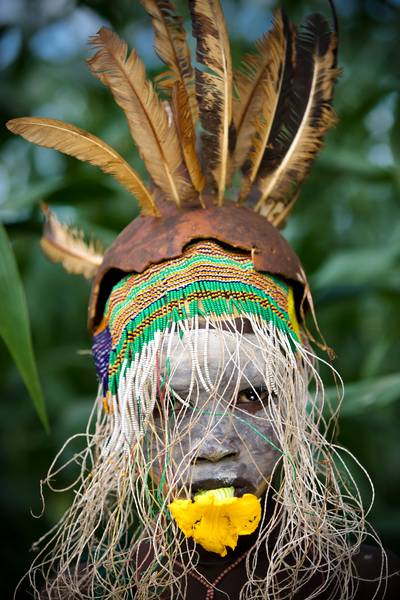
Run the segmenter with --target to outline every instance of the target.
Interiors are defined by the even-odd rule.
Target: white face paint
[[[234,486],[237,496],[249,491],[260,495],[264,492],[277,461],[281,455],[270,411],[271,403],[277,403],[278,399],[273,389],[279,360],[274,362],[271,348],[262,351],[255,333],[238,334],[220,329],[198,329],[185,332],[183,336],[175,333],[170,341],[168,352],[162,350],[160,364],[166,382],[159,396],[154,416],[154,429],[148,438],[152,460],[152,476],[156,483],[160,483],[167,468],[169,473],[168,486],[174,488],[179,495],[194,494],[197,490]],[[280,362],[284,358],[280,352]]]

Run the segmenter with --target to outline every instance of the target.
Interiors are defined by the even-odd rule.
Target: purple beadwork
[[[106,395],[108,388],[108,374],[109,358],[112,345],[112,338],[108,327],[105,327],[101,332],[93,336],[92,351],[97,375],[99,380],[102,384],[103,390],[103,395]]]

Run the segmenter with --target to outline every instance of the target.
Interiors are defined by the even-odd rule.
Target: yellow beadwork
[[[292,287],[289,286],[288,296],[287,303],[287,310],[290,322],[294,331],[300,340],[300,329],[296,314],[294,295]]]

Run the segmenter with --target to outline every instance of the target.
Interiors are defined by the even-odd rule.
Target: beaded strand
[[[247,556],[248,550],[241,555],[231,564],[222,571],[212,582],[208,581],[206,577],[200,574],[193,571],[189,571],[188,574],[195,579],[201,583],[206,589],[205,600],[213,600],[217,585],[223,580],[225,576],[238,566],[243,559]],[[184,567],[180,562],[176,563],[182,568]]]

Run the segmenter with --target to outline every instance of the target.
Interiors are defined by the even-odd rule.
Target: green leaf
[[[341,178],[348,175],[361,177],[365,181],[390,183],[394,177],[394,171],[392,167],[381,167],[375,165],[361,156],[357,155],[353,150],[346,150],[342,148],[334,148],[332,143],[332,147],[326,150],[319,158],[318,162],[319,168],[331,176],[335,174],[340,174]]]
[[[392,153],[395,158],[395,164],[396,180],[398,189],[400,189],[400,167],[398,158],[400,155],[400,92],[397,93],[397,99],[394,111],[394,122],[390,132],[390,138]]]
[[[51,194],[61,189],[63,184],[63,179],[59,177],[60,178],[54,178],[46,181],[34,183],[30,183],[28,187],[15,192],[12,190],[9,195],[9,198],[1,204],[0,211],[6,213],[11,211],[15,213],[24,209],[29,209],[38,204],[48,197]]]
[[[398,266],[400,253],[400,247],[397,241],[388,239],[387,245],[368,248],[358,248],[335,252],[311,278],[314,289],[321,289],[328,286],[349,284],[354,285],[369,285],[376,288],[382,285],[396,285],[400,279]]]
[[[14,255],[4,227],[0,223],[0,334],[9,350],[18,368],[32,399],[38,414],[46,430],[49,430],[48,420],[36,366],[33,350],[30,330],[29,317],[23,288],[20,279]]]
[[[393,156],[397,157],[400,156],[400,93],[398,93],[396,103],[394,110],[394,122],[390,132],[390,139]]]
[[[378,410],[400,400],[400,373],[396,373],[369,379],[365,379],[361,381],[345,385],[345,393],[340,412],[341,416],[350,417],[365,414],[375,409]],[[327,400],[328,398],[334,407],[337,403],[337,393],[335,388],[331,387],[326,389]]]

